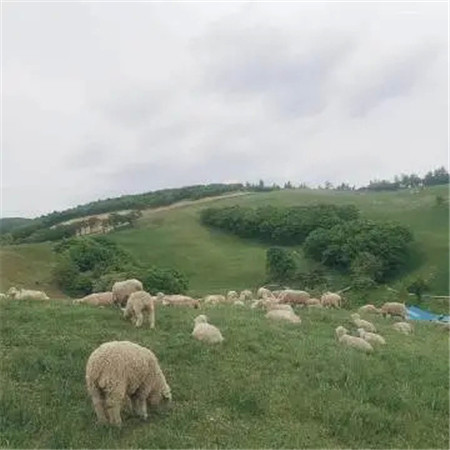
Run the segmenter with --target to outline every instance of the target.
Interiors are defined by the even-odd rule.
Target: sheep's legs
[[[139,394],[134,397],[133,398],[133,409],[136,414],[143,419],[146,420],[148,416],[147,413],[147,404],[146,397],[141,394]]]
[[[149,313],[150,328],[155,328],[155,312],[154,308],[152,308]]]
[[[108,420],[107,416],[105,412],[103,400],[99,392],[95,390],[95,391],[91,392],[91,396],[93,404],[93,406],[99,422],[105,424],[103,423],[108,423]]]
[[[136,321],[135,325],[136,327],[140,327],[142,325],[144,318],[142,312],[138,311],[140,312],[136,312]]]
[[[110,396],[105,399],[106,411],[109,419],[109,423],[113,425],[120,426],[122,422],[121,419],[120,413],[121,403],[120,399],[115,397],[116,396]]]

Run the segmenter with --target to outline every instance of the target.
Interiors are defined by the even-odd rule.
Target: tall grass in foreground
[[[334,339],[334,328],[341,324],[351,328],[348,311],[298,310],[303,320],[300,326],[268,322],[261,311],[224,306],[205,310],[211,322],[220,327],[226,341],[220,346],[208,347],[191,338],[193,318],[200,312],[191,309],[157,308],[155,330],[134,328],[120,317],[118,310],[72,305],[64,301],[36,302],[15,302],[1,301],[1,383],[0,446],[10,448],[391,448],[448,448],[449,394],[449,356],[448,334],[430,324],[415,324],[414,336],[399,335],[391,329],[391,320],[372,318],[388,345],[369,356],[340,346]],[[151,348],[156,354],[173,392],[174,401],[170,408],[153,411],[147,423],[127,416],[121,430],[98,426],[84,383],[85,364],[89,355],[99,344],[110,340],[130,340]]]

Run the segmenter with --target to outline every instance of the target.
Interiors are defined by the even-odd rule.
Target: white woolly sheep
[[[144,290],[142,282],[136,279],[130,279],[123,281],[115,282],[112,288],[113,298],[113,302],[122,306],[126,305],[128,298],[132,293]]]
[[[7,299],[7,295],[3,293],[0,293],[0,300]]]
[[[162,304],[166,306],[184,306],[196,308],[199,308],[200,304],[200,301],[184,295],[165,295],[162,300]]]
[[[91,294],[79,299],[76,299],[72,302],[75,304],[88,304],[94,306],[108,306],[113,304],[113,297],[112,292],[100,292]]]
[[[236,306],[244,306],[245,308],[245,303],[241,300],[238,300],[234,301],[233,305]]]
[[[279,294],[278,299],[280,303],[284,304],[305,305],[310,298],[310,294],[304,291],[296,290],[285,290]]]
[[[170,388],[159,365],[158,360],[151,350],[129,341],[112,341],[101,345],[89,355],[86,367],[86,385],[92,400],[95,412],[100,422],[120,426],[122,422],[120,412],[129,397],[134,412],[142,418],[147,420],[147,399],[152,406],[156,406],[164,399],[170,401],[172,397]]]
[[[350,315],[352,316],[351,317],[353,322],[358,328],[362,328],[366,331],[376,333],[376,328],[372,323],[362,319],[361,320],[359,314],[355,313]]]
[[[239,296],[239,300],[241,301],[252,300],[253,296],[252,291],[250,290],[242,290]]]
[[[265,316],[266,318],[274,320],[289,321],[287,322],[299,324],[301,323],[301,318],[294,313],[290,311],[289,311],[277,309],[267,312]]]
[[[335,329],[336,336],[339,342],[347,346],[360,350],[368,352],[372,352],[373,348],[371,344],[359,337],[348,335],[348,330],[341,326],[340,326]]]
[[[380,314],[380,309],[376,308],[373,304],[367,304],[361,307],[357,310],[361,313],[367,313]]]
[[[306,305],[309,307],[322,307],[321,301],[319,299],[315,298],[311,298],[306,301]]]
[[[127,302],[126,307],[123,313],[124,318],[131,317],[132,322],[134,322],[136,327],[140,327],[144,321],[144,313],[147,317],[151,328],[155,328],[155,311],[154,298],[148,293],[144,291],[139,291],[131,294],[128,298]]]
[[[385,316],[399,316],[405,320],[407,316],[407,310],[405,304],[396,302],[387,302],[382,305],[381,309],[381,313]]]
[[[378,344],[385,345],[386,343],[385,339],[380,335],[378,334],[365,331],[363,328],[358,328],[358,330],[359,336],[368,342],[373,345]]]
[[[231,290],[233,291],[228,291],[226,298],[227,302],[232,303],[240,298],[239,297],[237,293],[238,292]]]
[[[275,298],[275,297],[272,292],[268,289],[263,287],[260,287],[257,291],[257,298],[260,299],[271,298]]]
[[[8,296],[15,300],[27,300],[25,299],[34,300],[49,300],[49,297],[44,292],[35,290],[20,289],[20,290],[12,286],[7,293]]]
[[[294,311],[291,305],[287,304],[282,304],[270,302],[269,302],[264,305],[267,311],[278,310],[290,311],[290,312],[294,313]]]
[[[392,327],[397,331],[407,335],[412,333],[413,332],[413,328],[412,327],[409,323],[405,322],[398,322],[392,325]]]
[[[330,292],[326,292],[321,296],[321,300],[322,306],[326,307],[331,306],[336,308],[340,308],[342,300],[341,296],[339,294]]]
[[[197,316],[194,320],[194,328],[192,334],[194,338],[200,341],[205,342],[210,344],[221,343],[224,339],[219,329],[213,325],[207,323],[208,319],[204,314]]]
[[[207,304],[211,304],[213,305],[221,303],[226,303],[226,299],[224,295],[220,295],[216,294],[218,295],[209,295],[204,298],[204,303]]]

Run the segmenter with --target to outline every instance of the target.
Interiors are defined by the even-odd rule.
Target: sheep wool
[[[289,290],[285,290],[279,294],[278,299],[280,303],[288,304],[301,305],[306,305],[308,300],[310,299],[310,294],[305,291]]]
[[[198,315],[194,320],[194,328],[192,334],[193,337],[198,340],[206,343],[211,344],[221,343],[224,339],[219,329],[213,325],[207,323],[208,318],[204,315]]]
[[[382,305],[381,309],[381,313],[385,316],[389,315],[394,316],[399,316],[404,319],[406,319],[407,315],[407,310],[405,304],[396,302],[387,302]]]
[[[226,302],[226,300],[225,296],[221,295],[209,295],[204,298],[204,303],[207,304],[211,304],[213,305]]]
[[[86,366],[86,381],[87,389],[91,397],[94,409],[98,419],[102,423],[107,423],[118,426],[122,425],[121,410],[129,397],[134,412],[143,419],[147,419],[147,400],[153,406],[157,405],[164,399],[170,401],[172,397],[170,388],[159,365],[158,360],[151,350],[129,341],[112,341],[101,345],[90,354]]]
[[[8,296],[15,300],[49,300],[49,297],[44,292],[35,290],[20,289],[19,291],[16,287],[11,287],[7,293]]]
[[[381,345],[385,345],[386,343],[385,339],[381,336],[378,334],[373,333],[365,331],[363,328],[358,328],[358,332],[360,337],[368,342],[372,345],[380,344]]]
[[[121,281],[114,283],[112,289],[113,297],[113,301],[115,304],[119,304],[119,306],[125,306],[129,296],[133,293],[139,291],[143,291],[143,286],[142,282],[136,279],[128,279],[130,280]]]
[[[123,313],[124,318],[130,317],[133,322],[134,322],[136,327],[140,327],[143,323],[146,315],[150,324],[150,328],[155,328],[155,309],[154,298],[148,293],[144,291],[139,291],[131,294],[127,301],[126,307]]]
[[[360,318],[359,314],[355,313],[351,315],[351,319],[352,317],[353,322],[358,328],[362,328],[366,331],[376,333],[376,328],[372,323],[365,320],[360,319]]]
[[[291,311],[276,309],[268,312],[265,316],[266,318],[279,321],[286,321],[292,323],[300,324],[301,322],[301,318]]]
[[[263,287],[260,287],[257,291],[257,298],[260,299],[271,298],[275,298],[275,297],[272,292],[268,289]]]
[[[398,322],[394,324],[393,323],[392,328],[399,332],[407,335],[412,333],[413,332],[413,328],[412,327],[409,323],[405,322]]]
[[[251,290],[242,290],[239,296],[239,300],[244,301],[248,300],[252,300],[253,296],[253,295]]]
[[[94,293],[73,301],[74,304],[86,304],[94,306],[108,306],[113,304],[113,297],[112,292],[102,292],[98,293]]]
[[[361,313],[368,313],[379,314],[380,312],[381,311],[372,304],[367,304],[361,307],[360,307],[358,311]]]
[[[322,306],[326,307],[331,306],[331,307],[340,308],[342,302],[342,298],[339,294],[330,292],[326,292],[321,296],[321,300]]]
[[[353,336],[348,335],[348,330],[341,326],[340,326],[335,329],[336,336],[339,342],[344,345],[363,351],[368,352],[372,352],[373,348],[371,344],[363,339],[359,337]]]

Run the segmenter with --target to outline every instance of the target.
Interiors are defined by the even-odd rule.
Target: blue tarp
[[[408,319],[413,320],[422,320],[433,321],[450,322],[450,315],[441,315],[433,313],[426,311],[414,306],[407,306],[408,315]]]

